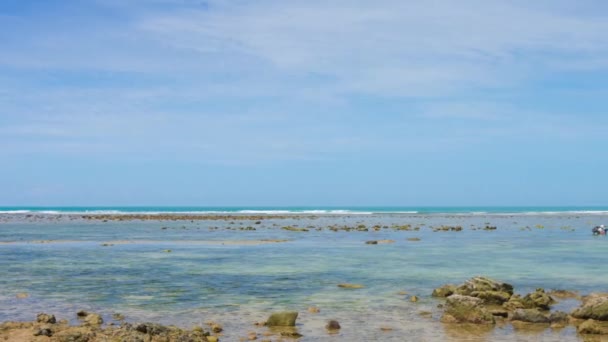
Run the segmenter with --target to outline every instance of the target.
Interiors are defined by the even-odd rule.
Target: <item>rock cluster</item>
[[[194,342],[208,342],[213,340],[218,341],[200,327],[190,330],[186,330],[171,326],[165,326],[154,323],[145,323],[137,324],[123,323],[119,326],[102,327],[103,321],[100,315],[81,311],[77,315],[82,321],[82,326],[70,326],[65,320],[57,321],[54,315],[42,313],[38,314],[35,322],[7,322],[0,324],[0,338],[9,341],[22,341],[39,340],[33,338],[44,336],[49,337],[44,341],[71,342],[121,341],[148,341],[152,342],[169,341]]]
[[[535,324],[549,324],[553,327],[562,327],[572,323],[580,334],[608,334],[608,293],[596,293],[583,297],[581,306],[569,314],[559,311],[551,311],[551,307],[556,301],[551,295],[541,288],[523,296],[514,293],[512,285],[504,283],[485,277],[475,277],[458,286],[449,284],[436,288],[432,293],[433,297],[446,298],[441,322],[448,323],[494,324],[499,320],[507,320],[514,323]],[[567,291],[554,291],[550,293],[558,293],[569,294],[563,298],[577,297],[572,293]]]

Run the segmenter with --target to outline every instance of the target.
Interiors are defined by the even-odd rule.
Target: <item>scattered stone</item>
[[[266,322],[266,326],[295,326],[295,322],[298,316],[298,312],[292,311],[287,311],[283,312],[273,313]]]
[[[17,293],[16,296],[17,299],[24,299],[29,297],[29,294],[27,293]]]
[[[99,314],[91,313],[84,318],[84,323],[85,325],[98,326],[102,324],[103,324],[103,320],[101,316]]]
[[[334,320],[330,320],[326,325],[326,329],[331,330],[336,330],[341,329],[341,327],[338,321]]]
[[[421,239],[416,237],[411,237],[413,238],[408,238],[405,240],[414,242],[417,241],[421,241]]]
[[[211,325],[211,330],[215,333],[219,333],[223,331],[223,327],[219,324],[215,323]]]
[[[352,289],[359,289],[364,288],[364,285],[358,284],[345,283],[341,283],[341,284],[336,285],[341,288]]]
[[[37,316],[36,321],[39,323],[51,324],[55,324],[56,323],[56,319],[54,315],[43,313],[39,313]]]
[[[380,326],[380,330],[385,332],[392,331],[393,329],[392,327],[386,326]]]
[[[279,334],[283,337],[294,338],[301,338],[303,335],[295,331],[284,331]]]
[[[419,298],[418,297],[414,295],[415,296],[411,296],[410,299],[411,302],[418,302]]]
[[[320,311],[320,309],[318,307],[312,306],[308,308],[308,312],[311,313],[319,313]]]
[[[371,241],[366,241],[365,244],[378,244],[378,241],[374,240],[369,240]]]
[[[52,336],[52,332],[50,329],[46,328],[42,329],[39,329],[32,335],[37,336],[45,336],[50,337]]]
[[[142,323],[137,325],[135,328],[136,331],[153,336],[167,333],[169,329],[166,327],[162,325],[156,323],[152,323],[146,322],[147,323]]]

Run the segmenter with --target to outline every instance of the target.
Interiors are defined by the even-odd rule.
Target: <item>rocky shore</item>
[[[572,291],[560,290],[547,291],[541,287],[525,295],[515,294],[513,285],[478,275],[459,285],[447,284],[435,289],[425,300],[440,301],[437,305],[439,316],[420,313],[420,318],[442,324],[452,330],[457,329],[462,331],[461,335],[470,330],[473,338],[475,332],[469,326],[501,327],[509,324],[520,330],[539,331],[543,329],[562,329],[572,325],[584,341],[602,341],[608,338],[608,293],[592,293],[583,297]],[[67,320],[58,321],[53,314],[39,313],[33,322],[7,322],[0,324],[0,340],[13,341],[46,341],[69,342],[122,341],[161,342],[219,342],[223,335],[223,325],[208,321],[205,327],[198,326],[188,329],[154,323],[127,323],[122,316],[115,317],[120,323],[111,322],[105,325],[100,315],[79,310],[76,315],[81,325],[69,325]],[[264,322],[251,322],[252,327],[267,327],[267,332],[252,331],[241,337],[238,341],[275,341],[294,340],[303,337],[296,326],[298,315],[297,310],[271,313]],[[580,301],[580,305],[569,313],[552,308],[562,300]],[[339,334],[341,326],[336,319],[326,321],[325,330],[328,335]],[[360,289],[365,286],[358,284],[337,284],[339,288]],[[317,307],[309,307],[308,313],[317,314],[321,310]],[[411,302],[418,302],[418,296],[410,296]],[[392,328],[381,328],[388,331]]]
[[[521,327],[536,325],[544,325],[553,328],[563,328],[569,325],[575,326],[579,334],[586,335],[608,335],[608,293],[593,293],[586,296],[580,297],[574,292],[560,290],[548,292],[541,288],[522,296],[514,293],[514,289],[512,285],[504,283],[485,277],[475,277],[459,285],[452,285],[448,284],[434,290],[432,294],[433,297],[445,298],[445,302],[438,306],[444,310],[440,321],[446,324],[483,324],[494,325],[508,322]],[[562,299],[569,298],[581,300],[581,305],[570,313],[552,310],[552,306]]]

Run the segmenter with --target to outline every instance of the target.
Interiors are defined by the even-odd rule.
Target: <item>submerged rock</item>
[[[345,283],[341,283],[341,284],[336,285],[341,288],[354,289],[359,289],[364,288],[364,285],[358,284]]]
[[[519,321],[531,323],[550,323],[550,319],[537,309],[518,309],[513,312],[511,319],[513,321]]]
[[[295,326],[295,323],[298,316],[298,312],[292,311],[287,311],[283,312],[273,313],[266,322],[266,326]]]
[[[494,324],[495,320],[492,314],[490,313],[482,306],[483,300],[475,297],[456,294],[447,297],[444,314],[440,321],[447,323],[463,323],[486,324]]]
[[[334,320],[330,320],[326,325],[326,329],[331,330],[336,330],[341,329],[341,327],[338,321]]]

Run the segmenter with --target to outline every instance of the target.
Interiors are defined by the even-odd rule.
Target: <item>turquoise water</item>
[[[420,341],[453,340],[512,340],[537,341],[580,340],[572,328],[534,332],[519,331],[508,325],[477,333],[474,338],[439,322],[440,312],[436,307],[440,302],[430,296],[432,289],[447,283],[460,283],[475,275],[485,275],[513,284],[518,292],[524,294],[537,288],[578,290],[583,294],[595,291],[607,291],[606,274],[602,272],[608,240],[605,236],[591,236],[591,226],[608,222],[608,214],[567,212],[534,214],[527,210],[519,214],[366,214],[325,215],[263,219],[260,224],[248,220],[222,221],[84,221],[75,216],[10,214],[0,214],[0,320],[32,320],[39,311],[55,313],[60,318],[73,319],[77,310],[84,309],[100,312],[110,322],[112,313],[122,313],[131,321],[151,320],[188,327],[211,320],[223,323],[225,330],[224,341],[234,341],[252,331],[264,332],[266,328],[256,328],[252,323],[264,320],[269,312],[286,309],[300,311],[298,329],[306,341],[342,340],[347,341],[402,341],[404,335]],[[337,319],[343,327],[339,335],[328,336],[323,327],[327,319]],[[354,226],[365,224],[371,231],[330,231],[329,226]],[[434,232],[432,228],[441,225],[458,225],[464,228],[459,232]],[[358,290],[339,289],[338,283],[361,283],[366,287]],[[420,227],[419,231],[398,231],[389,227],[404,224]],[[365,245],[366,240],[392,239],[394,244]],[[292,232],[280,228],[287,225],[310,228],[308,232]],[[558,308],[568,310],[578,303],[566,302],[559,303]],[[265,239],[284,239],[289,241],[277,243],[256,243]],[[322,311],[314,315],[306,311],[309,306],[318,306]],[[487,224],[498,227],[492,231],[478,230]],[[409,294],[421,297],[418,303],[409,302]],[[29,293],[27,299],[16,299],[16,293]],[[419,316],[420,311],[431,311],[432,317]],[[375,225],[388,226],[377,231],[370,228]],[[393,330],[382,332],[380,326],[389,326]],[[416,242],[406,240],[413,237],[421,238]],[[249,226],[257,230],[239,230]]]
[[[504,206],[500,207],[492,206],[370,206],[344,206],[340,207],[328,206],[313,207],[309,206],[293,206],[289,207],[273,206],[260,207],[244,206],[211,207],[199,206],[90,206],[86,207],[72,206],[56,207],[6,206],[0,208],[0,213],[28,212],[37,213],[147,213],[182,213],[186,212],[195,213],[317,213],[321,214],[326,213],[346,214],[350,213],[361,214],[384,213],[453,214],[481,214],[488,213],[492,214],[511,213],[519,214],[526,213],[567,213],[608,214],[608,206]]]

